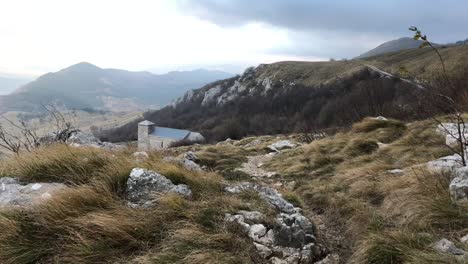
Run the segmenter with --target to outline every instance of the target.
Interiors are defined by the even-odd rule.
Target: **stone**
[[[246,211],[242,210],[237,213],[241,215],[242,215],[247,223],[251,224],[255,224],[260,223],[265,220],[265,215],[257,211]]]
[[[383,121],[388,121],[388,119],[382,116],[378,116],[371,119]]]
[[[255,241],[257,241],[262,237],[266,235],[267,231],[266,227],[264,225],[260,224],[255,224],[251,226],[248,233],[248,236]]]
[[[461,238],[460,237],[460,242],[464,243],[464,244],[468,245],[468,234],[466,235]]]
[[[427,167],[429,170],[436,171],[451,171],[458,168],[462,167],[462,161],[461,157],[457,154],[456,154],[448,156],[442,157],[436,160],[431,161],[427,163]]]
[[[132,207],[146,207],[151,206],[153,201],[157,199],[161,194],[172,193],[176,193],[188,198],[193,194],[187,185],[174,185],[169,179],[158,173],[148,170],[140,168],[134,168],[131,172],[128,180],[127,181],[127,197]]]
[[[405,172],[401,169],[394,169],[390,170],[385,171],[390,174],[399,175],[404,173]]]
[[[53,197],[53,194],[58,191],[67,187],[63,184],[59,183],[42,183],[20,184],[16,179],[5,177],[0,178],[0,208],[5,207],[15,207],[28,208],[35,205],[39,204]]]
[[[192,171],[202,171],[202,168],[196,163],[192,160],[190,160],[186,158],[184,158],[181,163],[185,169]]]
[[[241,215],[236,215],[226,214],[224,220],[225,222],[236,223],[240,225],[243,229],[244,231],[248,233],[250,229],[250,225],[246,223],[245,224],[244,217]]]
[[[455,170],[454,177],[449,186],[451,196],[454,201],[468,201],[468,167],[463,167]]]
[[[276,152],[280,152],[283,149],[287,149],[296,147],[297,145],[288,140],[283,140],[276,142],[268,146],[267,148],[271,150]]]
[[[443,124],[439,124],[436,130],[436,132],[444,136],[445,136],[445,143],[448,145],[460,144],[459,143],[458,137],[459,139],[458,127],[457,123],[441,123]],[[460,124],[460,129],[463,131],[461,132],[465,131],[464,135],[461,136],[464,138],[468,138],[468,133],[466,133],[466,132],[468,128],[465,124]]]
[[[441,253],[445,253],[455,255],[463,255],[467,254],[467,252],[456,247],[454,243],[444,238],[434,244],[433,247],[435,250]]]
[[[266,246],[262,245],[263,244],[255,243],[254,241],[254,246],[255,246],[259,254],[263,259],[266,259],[273,254],[272,250]]]

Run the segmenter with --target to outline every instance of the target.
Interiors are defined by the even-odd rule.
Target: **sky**
[[[35,76],[64,68],[79,62],[86,61],[104,68],[118,68],[136,71],[147,70],[158,73],[174,70],[187,70],[199,68],[218,69],[238,73],[247,66],[284,60],[327,60],[331,58],[352,58],[388,40],[411,35],[407,28],[413,25],[423,28],[433,42],[445,43],[468,38],[467,0],[352,0],[133,0],[0,0],[0,74]]]

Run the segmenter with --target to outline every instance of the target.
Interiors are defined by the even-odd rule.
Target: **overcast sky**
[[[7,73],[34,75],[57,70],[82,61],[87,61],[102,67],[161,72],[178,69],[207,68],[218,68],[234,71],[246,66],[283,60],[325,60],[329,58],[352,58],[388,40],[410,35],[407,26],[416,25],[424,29],[434,42],[444,43],[468,38],[468,0],[352,0],[135,0],[4,0],[0,5],[0,72]]]

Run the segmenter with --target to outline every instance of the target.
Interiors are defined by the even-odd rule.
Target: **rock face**
[[[316,241],[314,225],[305,217],[291,204],[282,198],[281,194],[271,188],[246,182],[226,187],[224,190],[230,193],[238,193],[249,190],[256,190],[266,202],[279,211],[273,227],[265,222],[266,217],[262,214],[256,211],[240,211],[235,215],[226,214],[224,221],[239,224],[252,241],[257,250],[259,255],[271,263],[300,264],[310,263],[322,259],[326,256],[326,249]]]
[[[85,146],[86,147],[90,147],[101,148],[109,150],[120,150],[124,148],[123,146],[122,146],[107,142],[102,142],[91,134],[80,131],[75,131],[77,132],[72,133],[70,137],[66,140],[66,143],[72,146],[77,147]]]
[[[127,181],[127,198],[129,201],[129,205],[133,207],[150,207],[153,203],[160,195],[168,193],[176,193],[188,198],[191,198],[192,193],[189,187],[183,184],[175,185],[168,179],[161,174],[148,170],[140,168],[134,168],[131,172],[128,180]]]
[[[24,185],[19,183],[16,179],[10,178],[4,177],[6,178],[0,178],[0,208],[5,207],[28,207],[36,205],[46,200],[51,198],[55,192],[61,189],[65,188],[65,185],[57,183],[35,183]]]
[[[449,187],[452,198],[456,201],[467,201],[468,203],[468,167],[463,167],[455,170],[455,176],[453,180],[451,182]]]

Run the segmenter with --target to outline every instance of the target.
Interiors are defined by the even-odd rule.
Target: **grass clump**
[[[196,153],[200,161],[200,164],[217,171],[231,171],[239,167],[243,163],[248,161],[246,156],[250,153],[240,147],[234,146],[230,144],[226,144],[222,145],[209,147],[201,151]]]

